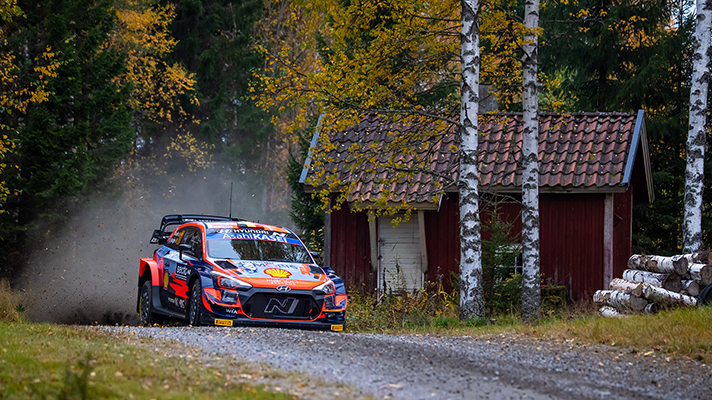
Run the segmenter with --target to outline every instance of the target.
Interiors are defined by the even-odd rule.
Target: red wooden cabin
[[[633,204],[653,202],[653,187],[643,110],[636,114],[606,113],[542,114],[540,118],[539,158],[540,162],[540,263],[543,281],[567,286],[572,299],[579,299],[607,286],[612,277],[621,276],[631,252]],[[458,273],[459,247],[459,212],[457,187],[451,184],[437,203],[427,194],[436,180],[433,175],[418,174],[409,181],[387,187],[394,201],[407,200],[415,209],[409,221],[394,227],[389,217],[368,218],[367,211],[351,212],[354,202],[371,200],[385,189],[374,174],[356,175],[340,177],[346,181],[359,180],[359,191],[350,197],[345,205],[326,216],[324,264],[334,269],[348,285],[373,290],[389,288],[413,289],[442,276],[446,285],[452,272]],[[501,218],[514,222],[514,230],[520,232],[521,171],[518,167],[522,137],[522,113],[480,115],[479,169],[480,173],[480,191],[484,199],[504,196],[514,200],[498,205]],[[331,137],[336,146],[331,167],[338,168],[349,143],[387,140],[386,126],[376,115],[363,120],[360,125]],[[442,136],[441,151],[433,155],[433,171],[457,179],[457,153],[449,150],[458,140],[453,128]],[[481,201],[481,219],[483,226],[489,222],[488,202]],[[308,162],[302,174],[302,182],[309,182],[310,167]]]

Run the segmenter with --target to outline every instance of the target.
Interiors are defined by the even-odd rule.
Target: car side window
[[[182,239],[186,232],[186,229],[183,229],[178,232],[175,233],[166,243],[168,246],[174,249],[177,249],[178,244],[181,243],[181,239]]]
[[[199,229],[191,228],[187,228],[185,234],[182,238],[180,244],[188,244],[191,249],[188,253],[197,258],[202,258],[202,237],[201,233]]]

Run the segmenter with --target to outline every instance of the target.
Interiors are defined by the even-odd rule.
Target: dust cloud
[[[135,324],[139,321],[136,307],[139,258],[152,256],[157,246],[148,244],[153,230],[158,229],[163,215],[180,213],[220,215],[227,216],[230,208],[230,182],[234,182],[232,206],[232,217],[292,227],[287,208],[288,195],[280,193],[276,202],[266,211],[264,199],[266,191],[264,181],[247,174],[218,172],[206,170],[194,174],[155,176],[141,178],[128,174],[102,193],[78,199],[63,210],[66,218],[59,229],[47,229],[33,242],[27,264],[20,276],[19,287],[24,292],[26,313],[29,320],[68,324]]]

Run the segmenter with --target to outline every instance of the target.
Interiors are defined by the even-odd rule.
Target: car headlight
[[[253,286],[248,283],[244,282],[238,279],[213,271],[211,273],[217,281],[217,285],[221,288],[230,290],[241,289],[248,289]]]
[[[335,291],[335,286],[333,282],[329,280],[329,281],[326,282],[312,289],[315,291],[320,291],[324,293],[326,295],[330,295],[334,293]]]

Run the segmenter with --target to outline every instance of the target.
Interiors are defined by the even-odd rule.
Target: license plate
[[[215,319],[214,324],[220,326],[233,326],[233,321],[231,320],[219,319]]]
[[[331,330],[334,331],[340,332],[343,331],[343,325],[331,325]]]

